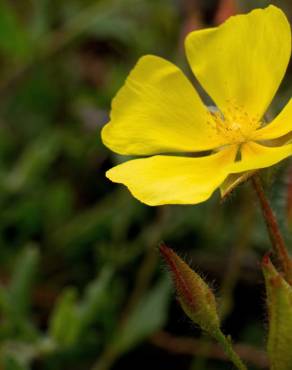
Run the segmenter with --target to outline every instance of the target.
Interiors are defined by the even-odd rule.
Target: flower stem
[[[237,369],[242,370],[247,370],[247,368],[242,361],[235,351],[234,351],[230,340],[223,334],[221,330],[218,330],[214,335],[215,339],[219,342],[224,350],[224,351],[228,357],[236,367]]]
[[[261,179],[256,173],[251,179],[253,186],[258,198],[268,231],[269,235],[274,251],[276,254],[286,278],[289,283],[292,284],[292,261],[290,257],[278,224],[277,220],[268,200],[264,191]]]

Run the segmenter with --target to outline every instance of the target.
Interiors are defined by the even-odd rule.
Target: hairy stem
[[[287,280],[292,285],[292,261],[290,257],[278,224],[277,220],[268,200],[264,191],[261,180],[259,175],[254,175],[251,179],[253,186],[258,198],[265,221],[269,234],[270,239],[275,253],[278,259]]]
[[[228,357],[236,367],[237,369],[242,370],[247,370],[247,368],[242,361],[235,351],[234,351],[230,340],[219,330],[214,336],[216,340],[220,343],[224,351]]]

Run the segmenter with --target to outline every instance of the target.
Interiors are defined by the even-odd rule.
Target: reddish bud
[[[194,323],[198,324],[201,328],[210,334],[212,334],[219,329],[219,318],[217,313],[216,302],[214,295],[212,291],[199,275],[192,270],[175,252],[163,244],[160,244],[160,252],[166,263],[170,271],[176,290],[181,307]]]

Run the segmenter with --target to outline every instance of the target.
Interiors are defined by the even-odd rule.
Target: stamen
[[[226,139],[230,143],[242,143],[251,140],[252,135],[255,131],[261,124],[260,120],[258,118],[252,117],[241,107],[230,102],[229,101],[228,108],[223,112],[213,110],[209,113],[211,118],[208,123],[216,130],[218,134]]]

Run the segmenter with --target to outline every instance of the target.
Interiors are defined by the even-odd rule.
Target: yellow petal
[[[236,173],[269,167],[275,164],[292,155],[292,144],[285,145],[278,147],[268,147],[252,142],[248,142],[250,143],[243,144],[241,150],[242,159],[236,162],[230,166],[230,173]]]
[[[219,27],[190,33],[186,40],[186,51],[189,62],[194,73],[205,90],[213,99],[225,115],[231,114],[228,110],[241,110],[255,119],[260,119],[270,103],[285,73],[291,53],[291,33],[289,24],[283,12],[275,6],[270,6],[264,9],[257,9],[245,15],[238,15],[230,18]]]
[[[144,159],[137,159],[126,162],[109,170],[105,175],[112,181],[126,185],[132,194],[140,201],[149,205],[174,204],[194,204],[206,201],[227,176],[227,166],[234,160],[237,150],[237,146],[229,146],[221,151],[205,157],[190,158],[170,156],[155,156]]]
[[[192,85],[180,70],[173,64],[159,57],[149,55],[141,58],[112,102],[112,109],[109,122],[102,131],[102,139],[105,145],[115,152],[122,154],[139,155],[146,155],[167,152],[177,152],[209,150],[225,143],[217,134],[216,130],[208,122],[211,116]]]
[[[291,99],[280,113],[271,123],[264,127],[258,130],[254,134],[253,139],[258,140],[266,140],[278,138],[285,135],[291,131],[292,131],[292,99]]]

